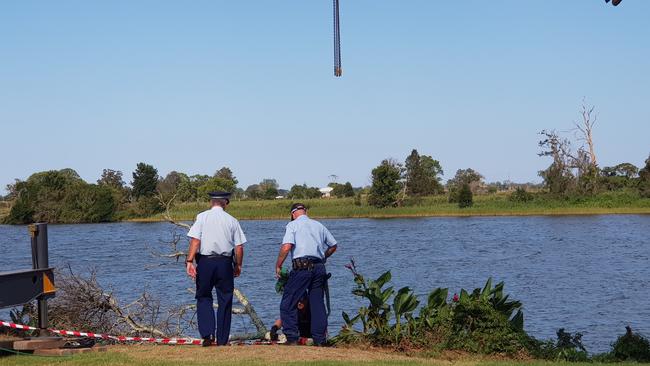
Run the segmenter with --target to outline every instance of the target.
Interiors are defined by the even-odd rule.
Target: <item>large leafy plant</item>
[[[509,300],[509,295],[505,294],[503,281],[494,287],[490,278],[484,287],[469,292],[462,290],[448,302],[449,290],[445,288],[438,288],[430,292],[422,306],[410,287],[404,287],[396,291],[390,284],[392,276],[389,270],[375,279],[366,279],[357,269],[356,262],[352,261],[346,267],[352,272],[355,285],[352,294],[366,301],[353,317],[343,311],[344,329],[336,340],[342,342],[361,340],[379,345],[392,345],[398,347],[404,342],[412,346],[462,349],[481,352],[516,352],[523,347],[527,337],[523,331],[523,316],[521,302]]]
[[[390,281],[392,277],[390,270],[384,273],[374,280],[367,280],[357,270],[355,262],[353,260],[346,266],[353,273],[355,285],[352,294],[367,300],[368,304],[359,308],[357,315],[351,318],[345,311],[342,315],[345,322],[344,332],[354,332],[354,325],[360,321],[362,325],[362,334],[369,334],[375,337],[386,341],[395,340],[399,341],[402,331],[402,320],[413,321],[413,312],[418,306],[419,302],[410,287],[403,287],[396,292],[392,286],[384,288]],[[394,319],[392,325],[390,319]],[[390,301],[392,298],[392,306]]]

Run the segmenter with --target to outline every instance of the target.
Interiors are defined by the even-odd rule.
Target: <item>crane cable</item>
[[[334,76],[338,77],[342,76],[341,51],[340,36],[339,6],[339,0],[333,0],[333,12],[334,42]]]

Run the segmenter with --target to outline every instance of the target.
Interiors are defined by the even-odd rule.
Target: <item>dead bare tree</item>
[[[593,106],[588,107],[585,99],[583,99],[582,108],[581,112],[580,112],[582,120],[578,122],[574,120],[574,130],[577,140],[585,143],[588,147],[589,157],[590,163],[593,167],[597,166],[597,160],[594,147],[593,132],[593,128],[597,120],[597,115],[594,114],[595,107]]]

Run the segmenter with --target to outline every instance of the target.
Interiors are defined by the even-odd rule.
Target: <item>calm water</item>
[[[350,294],[352,287],[351,275],[343,266],[353,256],[363,273],[374,277],[387,269],[392,269],[394,286],[412,286],[422,297],[435,287],[449,287],[451,293],[467,288],[481,287],[489,276],[506,283],[506,291],[525,305],[525,328],[535,337],[553,338],[558,327],[583,332],[585,344],[591,352],[605,351],[627,324],[650,336],[650,216],[596,216],[580,217],[551,217],[443,218],[377,220],[368,219],[323,220],[340,243],[338,253],[328,262],[328,269],[333,275],[330,283],[333,310],[330,319],[330,332],[336,333],[342,324],[340,311],[352,311],[360,305]],[[112,286],[122,302],[131,301],[145,288],[156,293],[167,305],[194,301],[186,289],[193,286],[184,272],[184,264],[154,265],[170,261],[153,256],[155,251],[164,252],[167,248],[163,242],[171,238],[175,227],[166,223],[116,223],[91,225],[49,225],[50,261],[55,267],[70,263],[77,273],[95,267],[102,285]],[[242,226],[248,238],[243,276],[235,283],[249,298],[269,326],[278,315],[279,296],[274,291],[274,264],[286,221],[243,221]],[[25,226],[0,226],[0,271],[29,268],[31,264],[28,233]],[[233,332],[253,329],[244,320],[235,318]]]

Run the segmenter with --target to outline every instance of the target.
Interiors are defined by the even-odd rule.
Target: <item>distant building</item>
[[[333,190],[333,188],[331,187],[323,187],[325,188],[320,188],[319,190],[321,194],[322,198],[329,198],[331,197],[331,193]]]

